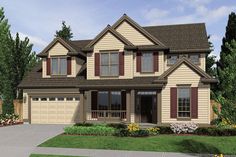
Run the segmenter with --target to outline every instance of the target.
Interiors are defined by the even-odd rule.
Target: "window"
[[[119,72],[119,57],[118,52],[111,52],[109,53],[101,53],[101,65],[100,63],[101,68],[99,69],[101,69],[100,74],[102,76],[118,76]]]
[[[111,110],[120,110],[121,108],[121,92],[119,91],[112,91],[111,94],[111,107],[110,105]]]
[[[102,92],[98,92],[98,110],[108,110],[109,103],[109,99],[108,95],[109,97],[108,91],[100,91]]]
[[[60,101],[64,101],[64,97],[58,97],[57,100]]]
[[[49,101],[55,101],[55,97],[49,97]]]
[[[75,101],[79,101],[80,99],[80,97],[75,97]]]
[[[66,100],[69,101],[73,101],[73,97],[67,97]]]
[[[142,53],[141,62],[141,71],[144,72],[153,72],[153,63],[154,65],[153,60],[153,53],[151,52],[144,52],[146,53]]]
[[[199,60],[199,55],[197,54],[191,54],[193,55],[189,55],[189,59],[195,64],[199,64],[200,63]]]
[[[167,58],[167,63],[168,65],[172,65],[176,63],[178,59],[178,55],[168,55]]]
[[[35,101],[39,101],[39,98],[35,97],[33,97],[32,100]]]
[[[41,101],[47,101],[47,98],[43,97],[42,96]]]
[[[190,88],[186,87],[181,87],[183,88],[178,88],[178,117],[183,118],[189,118],[190,116]]]
[[[67,59],[65,58],[51,58],[51,67],[52,75],[66,75],[67,73]]]

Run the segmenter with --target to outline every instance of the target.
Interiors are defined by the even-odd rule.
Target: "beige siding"
[[[118,32],[132,43],[135,45],[153,45],[153,42],[152,42],[143,35],[136,29],[130,25],[130,24],[125,21],[119,25],[116,29],[117,33]]]
[[[210,86],[208,85],[203,85],[200,81],[200,76],[197,74],[187,66],[183,64],[171,74],[169,76],[167,85],[163,88],[162,93],[162,119],[162,123],[169,123],[180,122],[175,119],[170,118],[170,87],[176,87],[176,85],[181,84],[191,84],[191,87],[199,87],[198,92],[198,119],[193,119],[190,121],[203,124],[209,124],[210,122]]]
[[[162,74],[164,70],[164,52],[160,51],[159,53],[158,60],[159,67],[159,71],[154,73],[143,73],[137,72],[136,67],[136,53],[134,53],[134,57],[133,64],[134,66],[133,67],[134,77],[150,76],[158,76]]]
[[[68,49],[63,46],[63,45],[58,42],[48,51],[50,57],[53,56],[60,56],[65,55],[63,56],[67,55],[68,51]]]
[[[108,32],[105,36],[96,43],[94,47],[94,52],[92,53],[87,54],[87,79],[118,79],[116,78],[118,77],[110,77],[100,78],[99,76],[95,76],[94,67],[95,62],[94,59],[95,53],[100,53],[100,51],[107,50],[117,50],[123,52],[124,50],[124,44],[118,39]],[[133,64],[133,53],[130,51],[125,51],[124,61],[125,63],[124,72],[124,76],[119,76],[118,78],[122,79],[128,79],[133,78],[133,68],[132,70]]]
[[[23,98],[27,101],[23,101],[23,118],[24,120],[28,120],[29,119],[28,114],[28,109],[29,101],[29,97],[27,93],[26,94],[24,90],[23,93]]]
[[[206,54],[202,53],[201,52],[200,56],[199,60],[200,58],[200,64],[198,66],[205,71],[205,58]],[[163,64],[164,68],[164,71],[168,70],[170,66],[167,65],[167,55],[165,55],[164,58],[164,66]],[[182,55],[181,53],[180,55]]]
[[[43,58],[42,61],[42,78],[49,78],[52,76],[48,75],[47,76],[47,71],[46,58]]]

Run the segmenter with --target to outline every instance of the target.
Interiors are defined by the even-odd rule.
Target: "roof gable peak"
[[[112,28],[116,29],[117,27],[125,21],[128,23],[142,34],[147,38],[153,42],[158,45],[165,46],[164,44],[152,35],[149,33],[141,26],[132,19],[126,14],[123,14],[123,16],[115,22],[112,26]]]

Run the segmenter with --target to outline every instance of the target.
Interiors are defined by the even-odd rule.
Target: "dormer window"
[[[167,65],[171,65],[175,64],[178,60],[178,55],[168,55],[167,58]]]
[[[189,54],[189,59],[195,64],[200,64],[199,58],[199,54],[191,54],[190,56]]]
[[[67,75],[67,59],[64,57],[56,57],[54,58],[55,57],[51,58],[51,74],[54,75]]]
[[[101,68],[100,72],[100,76],[118,76],[119,74],[119,56],[118,52],[107,52],[109,53],[105,52],[107,53],[101,53],[100,56],[101,54],[100,70]]]

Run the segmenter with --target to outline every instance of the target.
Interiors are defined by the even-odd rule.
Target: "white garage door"
[[[74,123],[75,121],[78,117],[78,113],[79,97],[71,97],[67,96],[67,97],[62,96],[48,97],[44,97],[40,96],[42,97],[32,97],[31,100],[31,123],[34,124],[67,124]]]

